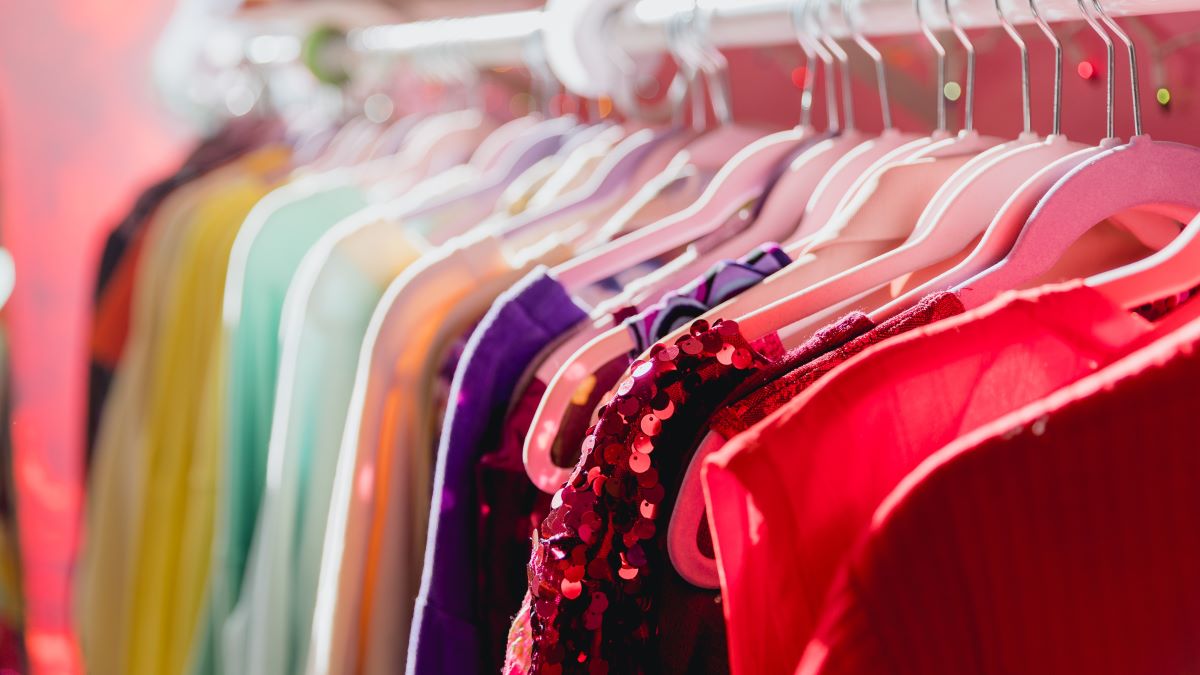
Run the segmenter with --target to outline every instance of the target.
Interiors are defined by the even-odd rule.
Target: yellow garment
[[[130,673],[126,649],[130,634],[134,595],[140,588],[136,568],[148,471],[146,436],[147,414],[151,399],[150,381],[163,346],[161,338],[170,322],[168,310],[184,279],[183,262],[192,233],[201,222],[205,211],[230,188],[279,167],[282,159],[278,150],[255,153],[195,180],[171,193],[151,218],[138,265],[128,339],[102,416],[96,442],[95,459],[87,496],[87,534],[77,568],[75,617],[85,664],[92,673]]]
[[[142,430],[148,390],[149,364],[154,360],[165,301],[176,284],[176,259],[199,206],[242,171],[229,166],[178,189],[163,202],[148,226],[133,293],[129,335],[100,420],[87,496],[86,539],[81,550],[75,583],[76,621],[83,657],[89,673],[126,673],[124,649],[129,626],[130,594],[134,584],[133,567],[137,532],[141,522],[144,463],[142,459]]]
[[[252,207],[273,187],[259,171],[249,171],[246,176],[229,184],[200,207],[178,262],[179,282],[167,303],[161,346],[152,365],[145,433],[145,500],[135,563],[136,590],[133,595],[126,674],[182,673],[187,665],[206,586],[214,515],[220,423],[219,404],[205,406],[206,393],[219,391],[211,375],[222,370],[218,358],[224,284],[230,251],[239,228]],[[208,412],[207,427],[199,426],[203,412]]]

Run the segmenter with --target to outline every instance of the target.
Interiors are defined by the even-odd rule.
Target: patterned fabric
[[[536,531],[529,567],[529,632],[515,625],[505,672],[564,673],[630,673],[663,672],[658,655],[661,576],[669,566],[657,523],[659,516],[668,513],[676,486],[663,481],[669,476],[678,476],[688,459],[670,451],[692,437],[726,394],[749,373],[766,365],[767,357],[742,337],[734,321],[695,321],[688,334],[670,345],[654,345],[649,359],[635,361],[583,442],[582,456],[568,482],[553,498],[551,512]],[[529,647],[528,669],[521,657]]]
[[[717,305],[741,293],[789,264],[791,259],[778,244],[770,243],[760,247],[738,260],[728,260],[715,264],[706,274],[680,289],[666,294],[659,302],[635,316],[624,320],[623,324],[630,332],[635,342],[634,357],[643,353],[655,342],[705,313]]]
[[[839,365],[869,347],[906,332],[964,312],[965,308],[954,293],[944,292],[928,295],[915,306],[839,346],[835,346],[732,404],[719,410],[711,422],[711,428],[725,438],[731,438],[761,421]],[[833,325],[834,332],[844,334],[848,325],[861,325],[861,321],[851,317],[850,324],[845,320]]]
[[[664,339],[689,322],[756,285],[792,262],[790,257],[776,243],[767,243],[738,260],[725,260],[714,264],[705,274],[679,289],[664,294],[658,302],[639,313],[628,307],[614,311],[613,322],[627,328],[635,346],[627,356],[610,362],[594,372],[589,388],[568,406],[551,450],[552,455],[559,466],[570,466],[577,458],[578,443],[593,420],[594,412],[607,394],[613,390],[631,361],[641,355],[656,341]]]

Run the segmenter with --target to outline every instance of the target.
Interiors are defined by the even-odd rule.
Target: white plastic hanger
[[[1126,44],[1131,72],[1132,101],[1135,134],[1128,143],[1097,154],[1062,178],[1039,202],[1009,254],[993,267],[955,289],[967,308],[977,307],[1005,290],[1023,287],[1047,273],[1074,242],[1102,221],[1137,208],[1189,223],[1200,208],[1200,148],[1176,143],[1154,141],[1142,131],[1135,47],[1126,34],[1104,11],[1098,0],[1092,2],[1104,24]],[[1083,0],[1078,0],[1090,23],[1094,23]]]

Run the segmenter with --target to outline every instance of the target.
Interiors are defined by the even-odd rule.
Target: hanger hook
[[[1127,48],[1130,72],[1131,92],[1131,101],[1135,136],[1142,135],[1141,99],[1138,84],[1138,71],[1135,45],[1128,35],[1106,11],[1099,0],[1092,0],[1094,7],[1102,22],[1124,43]]]
[[[810,28],[811,14],[814,5],[814,0],[804,0],[798,23],[799,29],[810,41],[812,47],[822,62],[825,82],[825,92],[829,132],[839,132],[842,127],[834,80],[835,74],[832,55],[821,40],[814,38]]]
[[[1061,131],[1061,103],[1063,79],[1063,48],[1061,42],[1041,15],[1036,5],[1036,0],[1028,0],[1028,4],[1034,20],[1037,25],[1053,46],[1055,55],[1055,61],[1052,116],[1052,135],[1057,136]]]
[[[824,0],[816,0],[816,5],[813,16],[823,41],[838,62],[842,83],[842,100],[844,113],[845,129],[850,130],[856,129],[851,86],[851,77],[848,55],[833,37],[826,22],[826,14],[830,4]]]
[[[690,97],[693,107],[692,125],[694,130],[701,131],[703,116],[699,112],[696,84],[696,69],[687,53],[681,37],[683,23],[685,19],[682,13],[675,13],[667,20],[666,31],[668,50],[677,66],[678,72],[668,96],[678,101],[673,114],[675,124],[682,126],[685,102]]]
[[[805,80],[802,88],[800,125],[803,127],[811,126],[812,103],[815,90],[815,78],[817,55],[801,25],[803,14],[804,0],[793,0],[789,6],[793,27],[799,44],[805,56]]]
[[[975,61],[976,53],[973,45],[966,33],[955,20],[950,0],[943,0],[944,10],[949,27],[962,45],[966,54],[967,68],[965,92],[965,116],[964,131],[971,132],[974,128],[973,124],[975,68]]]
[[[881,53],[863,34],[857,21],[853,18],[849,0],[841,0],[841,5],[843,16],[855,42],[873,61],[876,73],[878,91],[880,100],[883,129],[888,131],[894,127],[891,115],[886,78],[886,69]]]
[[[914,6],[918,22],[922,33],[933,48],[937,59],[937,131],[946,132],[946,105],[944,95],[944,90],[946,82],[946,53],[945,49],[925,20],[921,5],[921,0],[914,0]]]
[[[1032,132],[1031,117],[1031,95],[1028,47],[1005,14],[1000,0],[995,0],[995,7],[999,21],[1004,30],[1019,48],[1021,65],[1022,103],[1023,125],[1023,133],[1028,134]]]
[[[1115,81],[1114,77],[1115,59],[1114,44],[1109,36],[1089,11],[1086,0],[1077,0],[1077,4],[1087,23],[1105,44],[1106,49],[1107,65],[1106,138],[1113,138],[1115,133],[1114,124],[1114,99]]]
[[[692,18],[692,35],[698,52],[701,56],[702,69],[705,73],[715,116],[719,123],[724,125],[732,123],[732,102],[728,63],[724,55],[714,44],[710,38],[711,19],[716,9],[710,0],[694,0]]]

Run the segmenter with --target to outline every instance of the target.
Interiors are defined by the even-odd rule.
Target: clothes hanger
[[[924,210],[909,241],[891,252],[866,264],[848,271],[840,278],[822,286],[829,293],[824,298],[836,297],[850,288],[858,290],[845,298],[857,297],[915,270],[922,270],[958,255],[986,232],[994,215],[1034,171],[1060,158],[1086,148],[1082,144],[1071,142],[1056,133],[1042,142],[1019,141],[1005,151],[984,153],[964,166],[944,185],[939,192],[941,198]],[[1036,139],[1030,128],[1029,84],[1027,50],[996,0],[995,4],[1001,24],[1018,45],[1022,55],[1022,65],[1024,138]],[[842,314],[849,306],[831,306],[831,310],[812,317],[792,327],[803,334],[825,324],[826,314]],[[813,298],[820,303],[822,295]]]
[[[911,236],[921,214],[953,173],[977,154],[978,148],[995,142],[974,132],[969,114],[965,133],[928,144],[914,154],[918,156],[930,149],[955,147],[959,150],[891,163],[861,187],[832,220],[804,240],[791,243],[784,248],[794,262],[768,279],[706,314],[705,318],[755,315],[765,307],[794,309],[813,306],[805,297],[806,290],[817,288],[850,269],[895,249]],[[927,24],[918,1],[913,5],[923,34],[938,56],[939,81],[944,79],[944,50]],[[778,315],[782,325],[787,325],[853,296],[825,296],[830,302],[803,314]],[[945,122],[944,97],[940,89],[935,93],[940,128]],[[973,97],[974,76],[970,71],[975,59],[968,59],[967,98]],[[964,32],[960,36],[967,48],[974,51]]]
[[[650,260],[715,231],[749,203],[761,196],[782,163],[816,132],[803,121],[797,128],[762,138],[739,152],[721,169],[697,202],[683,211],[605,245],[593,254],[579,257],[555,270],[554,274],[567,289],[574,292],[643,261]],[[545,492],[553,493],[570,473],[571,467],[560,467],[552,461],[551,448],[560,424],[580,383],[602,366],[634,348],[627,332],[622,329],[598,336],[548,379],[548,387],[534,416],[524,449],[525,468],[532,482]],[[718,120],[727,116],[728,106],[716,107]],[[680,56],[695,63],[695,55],[681,50]],[[581,355],[586,359],[596,358],[584,364],[574,358]],[[543,363],[538,375],[546,374],[547,363]],[[550,359],[550,366],[557,365],[557,359]]]
[[[1108,107],[1108,123],[1106,137],[1097,145],[1074,151],[1031,172],[1029,177],[1011,194],[997,211],[979,242],[968,257],[949,270],[916,287],[871,313],[871,319],[878,324],[912,306],[927,294],[951,289],[997,263],[1008,253],[1037,202],[1055,183],[1085,160],[1105,150],[1116,146],[1120,141],[1113,136],[1112,99],[1115,89],[1111,86],[1113,69],[1109,66]],[[1028,0],[1028,5],[1037,26],[1050,42],[1055,52],[1052,104],[1052,132],[1042,144],[1064,143],[1061,131],[1062,60],[1063,46],[1038,10],[1035,0]],[[1114,63],[1112,43],[1101,30],[1098,35],[1106,42],[1110,64]]]
[[[811,133],[808,129],[796,128],[759,139],[735,154],[721,169],[696,202],[684,210],[649,226],[599,247],[587,255],[579,256],[559,267],[554,273],[568,290],[577,291],[645,261],[658,257],[716,231],[747,205],[760,198],[778,173],[779,167]],[[717,130],[700,138],[689,150],[730,129],[737,129],[737,125],[723,123]],[[718,109],[718,116],[729,118],[727,105],[723,116]]]
[[[883,285],[899,276],[943,260],[964,248],[972,239],[961,240],[961,231],[931,231],[913,240],[912,236],[922,210],[910,214],[900,198],[904,195],[888,177],[906,171],[926,178],[905,190],[934,189],[926,201],[933,203],[938,188],[973,155],[961,152],[953,161],[946,154],[939,162],[934,154],[926,154],[918,161],[909,161],[884,170],[878,178],[878,189],[858,202],[858,209],[816,233],[801,252],[807,256],[816,254],[816,261],[808,264],[793,264],[752,290],[762,289],[762,293],[744,293],[720,309],[728,316],[732,312],[749,336],[761,336],[780,328],[779,335],[785,345],[792,346],[804,338],[804,320]],[[967,52],[967,109],[965,129],[958,137],[961,148],[973,148],[984,141],[973,130],[972,113],[974,50],[970,40],[954,21],[947,2],[947,17]],[[869,253],[855,262],[845,258],[854,254],[843,248],[841,254],[836,247],[847,239],[857,246],[865,237],[877,242],[876,251],[858,249],[858,253]],[[929,27],[920,16],[920,0],[915,4],[923,31]],[[833,277],[822,277],[818,272],[836,269]],[[941,91],[937,91],[939,111],[943,114]],[[820,252],[832,251],[834,256],[822,260]],[[909,202],[910,207],[923,208],[919,203]],[[773,299],[763,306],[764,297]]]
[[[793,4],[793,22],[797,27],[797,35],[802,45],[806,39],[806,14],[811,17],[817,27],[819,36],[812,46],[817,52],[823,47],[836,58],[842,81],[842,94],[845,123],[838,128],[832,127],[836,115],[831,118],[831,136],[802,149],[778,179],[767,195],[759,213],[744,237],[735,238],[736,247],[724,251],[722,257],[735,257],[748,251],[753,245],[767,241],[783,241],[797,232],[806,207],[822,181],[839,161],[874,137],[859,130],[855,120],[848,55],[829,34],[822,13],[823,1],[807,1]],[[832,84],[833,69],[827,69],[827,90]]]
[[[1200,148],[1172,142],[1155,141],[1143,133],[1137,77],[1136,53],[1133,43],[1119,26],[1106,13],[1098,0],[1093,0],[1094,8],[1106,25],[1126,45],[1131,73],[1134,135],[1128,143],[1104,151],[1087,160],[1057,182],[1039,202],[1008,255],[994,266],[955,288],[966,307],[974,309],[1004,290],[1023,287],[1048,272],[1072,244],[1101,221],[1138,208],[1189,223],[1200,208]],[[1078,0],[1090,23],[1094,22],[1083,0]]]
[[[836,57],[842,77],[842,100],[845,124],[838,124],[836,88],[831,77],[826,77],[827,99],[832,130],[823,135],[813,134],[809,143],[801,147],[788,167],[769,189],[757,214],[746,216],[750,223],[743,230],[707,253],[693,255],[687,264],[678,265],[638,290],[644,295],[657,297],[688,282],[722,260],[738,258],[765,242],[780,242],[796,230],[799,213],[825,175],[845,154],[861,145],[866,135],[856,128],[847,54],[828,34],[823,21],[816,22],[824,38],[810,43],[811,37],[799,28],[804,22],[803,9],[816,8],[817,2],[794,3],[792,10],[798,39],[806,56],[819,54],[830,63]],[[811,126],[811,92],[815,78],[807,78],[804,86],[806,93],[802,100],[801,126]],[[815,9],[818,18],[821,10]]]
[[[1200,283],[1200,217],[1194,217],[1180,234],[1166,246],[1154,254],[1142,260],[1087,278],[1084,282],[1126,308],[1131,309],[1166,298],[1190,294]]]
[[[863,176],[867,175],[877,163],[903,147],[906,155],[932,141],[933,137],[898,131],[893,125],[886,79],[886,71],[881,54],[862,32],[849,7],[850,0],[842,0],[843,15],[855,42],[874,62],[881,109],[883,131],[879,136],[868,139],[848,152],[835,163],[814,189],[806,205],[798,227],[788,241],[797,241],[814,232],[831,218],[838,206]]]

